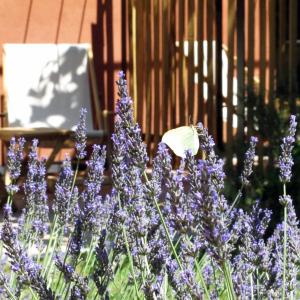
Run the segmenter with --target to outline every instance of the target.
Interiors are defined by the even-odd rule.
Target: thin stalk
[[[193,261],[195,261],[196,270],[200,280],[201,285],[204,290],[206,296],[208,300],[210,300],[210,296],[207,286],[203,277],[201,268],[197,260],[197,258]],[[184,239],[186,240],[189,245],[191,245],[191,243],[189,239],[189,238]]]
[[[242,194],[243,188],[244,188],[244,184],[243,183],[238,191],[236,196],[231,206],[230,207],[229,211],[227,212],[227,216],[228,216],[230,212],[231,212],[238,202]]]
[[[77,159],[76,167],[75,172],[73,178],[71,189],[71,195],[72,195],[75,185],[79,169],[79,165],[80,159]],[[64,258],[63,264],[65,264],[67,259],[68,254],[70,246],[70,236],[68,242],[68,243],[66,251]],[[61,279],[62,273],[63,272],[60,272],[58,280],[56,284],[55,290],[57,290],[59,284]],[[61,287],[60,290],[61,292]]]
[[[227,290],[229,294],[229,298],[233,300],[236,299],[236,298],[233,285],[231,274],[229,267],[227,262],[225,261],[222,266],[223,271],[225,279],[226,287],[227,285]]]
[[[124,224],[122,224],[122,233],[124,238],[125,244],[126,249],[128,258],[129,260],[132,277],[133,277],[134,285],[137,297],[139,298],[139,294],[138,285],[136,280],[134,268],[132,256],[130,250],[128,241],[127,236],[126,230],[124,226]],[[119,206],[121,209],[121,204],[120,197],[118,197],[119,202]]]
[[[167,227],[162,213],[157,201],[155,197],[153,197],[154,202],[157,210],[159,214],[160,218],[161,221],[166,235],[170,246],[173,254],[174,255],[177,262],[181,270],[183,270],[183,267],[181,262],[178,256],[175,248],[170,235],[169,231]],[[149,181],[146,173],[145,170],[143,174],[146,181],[149,185]]]
[[[201,269],[197,261],[197,259],[195,259],[195,264],[198,276],[199,276],[200,281],[201,285],[204,290],[206,296],[208,300],[212,299],[210,297],[210,296],[207,286],[203,277]]]
[[[259,275],[258,270],[256,270],[256,278],[257,292],[257,299],[259,300],[260,298],[260,290]]]
[[[11,300],[17,300],[17,299],[10,289],[4,281],[3,285],[5,289]]]
[[[250,277],[251,291],[251,300],[254,300],[254,292],[253,281],[253,277],[251,273]]]
[[[285,299],[286,281],[286,269],[287,251],[287,204],[285,204],[284,207],[284,232],[283,251],[283,277],[282,294],[282,298],[283,300]],[[283,187],[283,196],[286,196],[286,185],[284,182]]]
[[[220,297],[220,294],[219,289],[217,285],[217,280],[215,267],[212,262],[212,259],[211,262],[212,267],[213,265],[213,270],[214,282],[215,288],[217,295],[217,299],[221,298]]]
[[[51,235],[50,235],[48,243],[46,249],[44,260],[44,269],[42,273],[42,276],[45,276],[46,272],[47,272],[48,266],[51,260],[53,255],[50,256],[50,258],[48,258],[49,252],[51,248],[54,237],[56,233],[56,229],[57,219],[58,218],[56,214],[52,225]],[[51,254],[53,252],[52,250]]]
[[[30,292],[33,298],[33,299],[38,300],[39,300],[39,296],[38,298],[30,286],[29,288]]]
[[[93,256],[95,247],[97,242],[97,240],[94,235],[90,243],[89,250],[89,251],[82,270],[82,274],[84,274],[87,270],[87,269],[89,266],[91,260]],[[80,259],[80,256],[79,257]]]

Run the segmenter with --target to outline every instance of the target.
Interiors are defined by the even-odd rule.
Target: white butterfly
[[[162,142],[169,146],[174,153],[178,156],[183,158],[184,156],[185,158],[185,153],[187,150],[191,150],[192,154],[192,155],[196,155],[199,149],[199,140],[197,130],[195,126],[191,125],[192,126],[184,126],[173,129],[168,131],[164,134],[162,138]]]

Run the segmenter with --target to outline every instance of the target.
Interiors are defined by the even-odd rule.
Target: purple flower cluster
[[[18,141],[13,137],[10,142],[10,145],[8,149],[7,156],[7,167],[11,182],[7,187],[7,191],[12,194],[16,193],[19,189],[18,185],[16,185],[16,180],[20,177],[21,173],[21,169],[23,158],[23,152],[25,143],[25,139],[23,138],[19,138]]]
[[[26,180],[24,184],[24,190],[26,201],[27,220],[25,221],[31,229],[27,228],[28,233],[35,233],[39,236],[43,236],[46,232],[48,228],[48,223],[49,219],[48,215],[49,211],[47,200],[48,200],[47,191],[45,159],[43,158],[39,161],[37,152],[38,140],[34,139],[32,142],[31,150],[29,154],[28,171]]]
[[[245,156],[244,163],[244,167],[241,175],[241,179],[242,185],[248,185],[249,183],[249,178],[253,171],[253,166],[255,154],[255,148],[258,141],[257,137],[252,136],[250,139],[250,146],[248,150],[246,151]]]
[[[214,185],[215,185],[218,192],[220,192],[224,187],[224,182],[225,174],[223,169],[224,165],[224,161],[217,156],[214,150],[215,143],[214,142],[213,137],[208,134],[208,130],[204,127],[202,123],[198,123],[196,127],[198,133],[200,145],[200,149],[205,152],[206,156],[206,161],[210,164],[211,170],[211,174],[213,181]]]
[[[0,237],[7,254],[10,260],[11,268],[14,273],[16,273],[18,279],[18,283],[24,286],[30,286],[33,290],[37,292],[41,299],[50,300],[54,300],[54,296],[52,291],[47,288],[47,284],[44,279],[41,275],[41,266],[34,262],[24,250],[18,239],[16,231],[13,226],[10,220],[11,216],[11,209],[9,205],[6,205],[4,209],[4,224],[2,228]]]
[[[288,271],[286,275],[286,286],[285,297],[288,299],[295,298],[295,293],[297,285],[297,277],[299,273],[300,247],[300,236],[299,223],[297,219],[294,207],[292,203],[288,201],[287,236],[288,236],[287,243],[287,258],[286,265]],[[284,221],[283,223],[278,224],[272,236],[268,240],[267,244],[270,255],[270,259],[268,277],[270,277],[266,281],[268,296],[274,299],[281,297],[282,293],[283,274],[284,262],[283,258],[284,236]]]
[[[292,167],[294,163],[293,160],[292,155],[293,145],[295,141],[295,137],[296,129],[297,125],[296,118],[293,114],[290,118],[290,122],[288,135],[283,138],[282,140],[281,149],[281,153],[279,159],[280,180],[284,183],[290,182],[292,174]]]
[[[87,140],[87,132],[86,119],[87,111],[85,108],[81,108],[80,113],[80,120],[76,128],[75,134],[75,138],[76,142],[75,143],[76,155],[78,159],[84,159],[86,156],[86,149],[85,151]]]
[[[115,132],[112,137],[112,190],[104,197],[102,187],[105,173],[106,147],[95,144],[87,164],[87,174],[81,188],[76,186],[77,171],[72,170],[71,159],[66,156],[56,183],[53,207],[55,225],[49,230],[45,160],[37,157],[38,140],[33,140],[29,155],[28,174],[24,187],[27,204],[24,212],[18,222],[18,228],[13,227],[11,220],[11,205],[4,206],[4,222],[0,236],[4,249],[4,271],[9,266],[14,275],[9,278],[0,271],[0,296],[15,299],[27,293],[34,298],[46,299],[107,299],[122,295],[126,298],[165,299],[169,297],[176,299],[261,299],[296,298],[300,260],[300,229],[291,197],[285,193],[279,199],[287,214],[287,220],[279,224],[267,240],[266,235],[271,218],[271,210],[261,208],[258,200],[249,210],[230,207],[224,195],[224,162],[215,152],[213,139],[200,122],[197,127],[203,159],[198,159],[188,150],[178,169],[174,169],[170,152],[164,143],[159,144],[151,173],[147,171],[148,158],[145,145],[142,140],[140,128],[134,119],[131,99],[128,95],[127,84],[124,73],[120,71],[117,83],[119,96],[116,108]],[[283,139],[279,163],[281,180],[284,184],[290,181],[293,162],[291,155],[295,139],[296,121],[293,115],[290,121],[289,135]],[[20,175],[24,139],[12,139],[9,151],[9,172],[14,185]],[[80,120],[76,130],[76,156],[78,161],[86,157],[86,110],[81,109]],[[249,184],[249,178],[252,174],[257,138],[251,137],[250,146],[245,155],[244,168],[241,175],[242,186]],[[41,250],[38,254],[29,255],[31,248]],[[66,252],[62,246],[65,236],[68,240]],[[43,239],[46,233],[50,236],[47,245]],[[9,190],[12,194],[18,189],[12,186]]]
[[[68,223],[72,222],[72,218],[74,215],[74,210],[76,209],[77,201],[77,193],[76,189],[72,191],[72,185],[74,173],[72,169],[71,161],[69,156],[67,156],[63,162],[61,170],[57,181],[55,187],[55,196],[53,205],[53,209],[54,213],[57,217],[58,221],[58,224],[62,227],[66,226]]]
[[[268,249],[264,239],[265,234],[271,219],[271,211],[267,209],[263,209],[259,207],[259,200],[254,205],[250,213],[247,213],[241,210],[241,209],[237,211],[238,217],[238,221],[235,225],[239,235],[240,239],[238,246],[239,253],[233,258],[233,267],[234,271],[233,278],[237,295],[243,299],[250,297],[254,292],[255,298],[260,298],[267,293],[267,291],[262,281],[260,284],[260,275],[268,272],[270,262],[269,253],[269,249]]]

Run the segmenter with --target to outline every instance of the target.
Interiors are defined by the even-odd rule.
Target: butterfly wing
[[[175,154],[180,157],[184,157],[185,155],[185,151],[190,150],[191,150],[193,155],[197,154],[199,147],[199,140],[197,132],[194,126],[183,126],[168,131],[164,134],[161,141],[168,145]]]

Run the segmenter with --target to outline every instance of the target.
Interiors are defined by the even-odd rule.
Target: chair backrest
[[[79,111],[80,107],[85,107],[88,111],[87,126],[89,130],[95,128],[92,116],[92,93],[90,90],[89,65],[89,58],[90,44],[4,44],[3,71],[4,92],[5,96],[6,109],[8,117],[6,126],[13,127],[74,129],[74,125],[78,122]]]

